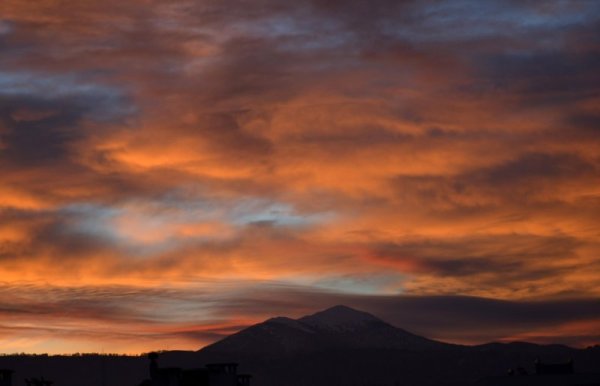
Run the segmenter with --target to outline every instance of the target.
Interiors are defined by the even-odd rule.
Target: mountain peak
[[[297,320],[303,323],[314,326],[326,327],[330,327],[354,325],[360,325],[372,322],[383,322],[374,316],[366,312],[356,310],[343,305],[337,305],[335,306],[311,315],[305,316]]]
[[[203,352],[236,353],[244,352],[250,355],[259,355],[276,356],[298,352],[321,352],[328,349],[352,348],[421,350],[445,347],[445,344],[427,339],[393,326],[366,312],[360,311],[342,305],[338,305],[296,320],[285,317],[275,317],[247,328],[222,340],[204,348]]]

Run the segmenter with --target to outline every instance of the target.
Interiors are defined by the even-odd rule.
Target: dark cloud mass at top
[[[137,352],[168,347],[195,348],[272,315],[300,316],[340,302],[370,311],[395,324],[440,339],[470,343],[513,339],[585,345],[598,342],[600,270],[600,157],[599,116],[600,4],[593,1],[353,1],[319,0],[294,2],[225,0],[37,1],[4,0],[0,4],[0,275],[0,345],[3,351],[91,351],[111,341],[116,352]]]

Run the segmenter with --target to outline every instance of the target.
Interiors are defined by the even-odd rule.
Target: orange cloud
[[[382,0],[380,8],[353,1],[332,5],[318,0],[281,5],[265,0],[250,9],[231,2],[81,1],[66,7],[64,2],[4,0],[0,5],[0,255],[0,273],[9,293],[21,292],[29,282],[39,286],[92,289],[119,286],[197,289],[194,283],[210,280],[215,299],[201,299],[209,315],[245,296],[246,282],[291,286],[307,286],[325,299],[360,301],[360,296],[476,296],[505,301],[598,297],[600,143],[598,137],[596,5],[559,6],[543,12],[527,4],[482,3],[476,17],[467,8],[438,9],[436,5]],[[23,326],[15,315],[1,325],[4,346],[59,352],[91,348],[117,324],[116,319],[82,312],[72,319],[56,310],[71,308],[67,300],[57,306],[45,329],[32,317]],[[185,348],[203,344],[256,320],[249,307],[240,313],[226,312],[204,324],[180,314],[174,322],[156,323],[144,302],[127,304],[145,317],[134,316],[114,342],[117,352],[153,349],[136,331]],[[291,307],[280,298],[260,314],[308,311],[299,295]],[[592,337],[586,315],[565,322],[565,334]],[[480,339],[542,333],[551,327],[537,323],[531,330],[485,332]],[[460,340],[458,331],[426,331],[438,337]],[[77,302],[77,290],[59,295]],[[192,302],[186,297],[173,301],[187,308]],[[54,333],[62,334],[60,342],[47,338]],[[71,332],[78,332],[75,341],[64,338]],[[92,328],[97,318],[103,328]]]

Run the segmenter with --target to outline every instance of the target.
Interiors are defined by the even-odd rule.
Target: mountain
[[[335,349],[396,349],[420,351],[427,350],[444,349],[451,345],[421,337],[391,325],[370,314],[344,306],[337,306],[294,320],[286,317],[275,317],[245,329],[201,350],[206,353],[220,353],[235,352],[239,355],[246,354],[273,356],[288,355],[302,352],[319,351]]]
[[[296,319],[284,317],[275,317],[245,329],[198,351],[196,359],[202,362],[221,361],[232,361],[240,363],[240,370],[254,375],[253,385],[267,386],[390,385],[434,386],[441,385],[450,386],[469,385],[482,378],[492,375],[505,375],[508,368],[523,367],[532,372],[535,358],[539,358],[551,362],[559,362],[574,358],[578,371],[591,371],[600,360],[600,350],[580,350],[558,345],[543,346],[529,343],[493,343],[477,346],[464,346],[445,343],[425,338],[389,324],[373,315],[344,306],[337,306]]]
[[[599,371],[600,365],[600,345],[583,350],[558,345],[538,345],[524,342],[506,343],[491,343],[475,346],[461,346],[434,341],[393,326],[370,314],[343,306],[337,306],[298,319],[275,317],[245,329],[198,351],[169,351],[160,353],[159,363],[161,367],[197,368],[213,362],[236,362],[240,364],[239,372],[253,374],[251,386],[395,386],[399,385],[420,386],[458,386],[471,385],[479,379],[497,375],[505,375],[508,368],[522,367],[531,374],[534,369],[534,359],[539,358],[545,362],[562,362],[573,358],[576,373]],[[15,370],[15,386],[25,386],[25,378],[43,376],[61,386],[101,385],[120,386],[133,386],[148,377],[149,362],[145,356],[106,356],[94,355],[76,356],[17,355],[13,356],[0,356],[0,367]]]
[[[362,311],[358,311],[343,305],[338,305],[322,311],[318,312],[314,314],[305,316],[299,319],[299,322],[307,324],[312,326],[324,328],[338,328],[346,326],[359,326],[371,323],[381,323],[381,320],[370,314]]]

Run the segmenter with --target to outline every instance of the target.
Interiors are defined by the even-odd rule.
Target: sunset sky
[[[299,317],[339,303],[368,311],[397,326],[436,339],[465,344],[507,339],[564,343],[580,347],[600,342],[600,1],[474,0],[470,1],[324,0],[0,0],[0,352],[101,352],[138,353],[155,349],[197,349],[244,327],[276,315]]]

